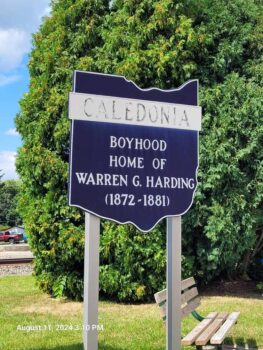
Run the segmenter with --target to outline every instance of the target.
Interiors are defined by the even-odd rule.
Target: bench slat
[[[236,322],[240,314],[240,312],[233,312],[229,315],[228,319],[232,319],[230,320],[234,319]]]
[[[189,277],[191,278],[188,278],[182,281],[181,286],[181,290],[184,290],[196,284],[196,283],[193,277]]]
[[[202,321],[188,334],[183,338],[181,344],[184,346],[192,345],[197,338],[213,321],[216,317],[218,313],[216,312],[212,312],[208,314],[206,318]]]
[[[182,291],[196,284],[194,279],[193,276],[182,281],[181,288]],[[164,301],[166,301],[166,289],[163,290],[154,294],[154,298],[155,298],[157,304],[159,304]],[[182,301],[182,303],[184,302],[186,301]],[[187,292],[183,293],[186,294],[186,293]]]
[[[188,304],[185,305],[181,310],[181,318],[187,317],[186,316],[197,308],[200,304],[200,298],[196,298]],[[164,303],[164,304],[160,306],[161,315],[164,321],[165,321],[166,317],[166,303]]]
[[[191,289],[186,291],[186,292],[182,294],[181,303],[183,304],[187,302],[197,296],[198,296],[198,291],[196,287],[195,287]],[[154,296],[157,303],[160,304],[164,302],[166,302],[166,289],[160,292],[155,294]]]
[[[199,306],[201,302],[200,303],[200,298],[196,298],[193,300],[185,306],[182,309],[182,315],[181,317],[183,318],[187,316],[187,315],[193,311]]]
[[[188,290],[182,294],[181,303],[183,304],[193,299],[197,296],[198,296],[198,291],[196,287],[195,287]]]
[[[228,315],[228,313],[224,312],[222,312],[218,314],[216,318],[201,335],[196,339],[195,344],[198,345],[206,345],[210,339],[220,327],[226,319]]]
[[[210,343],[213,344],[221,344],[226,336],[227,333],[236,322],[238,317],[239,317],[240,312],[232,312],[228,317],[224,324],[221,327],[213,336],[210,340]]]
[[[166,303],[161,306],[160,307],[161,315],[163,320],[165,321],[166,317]]]
[[[159,304],[164,301],[166,301],[166,289],[163,290],[154,294],[154,298],[155,298],[157,304]]]

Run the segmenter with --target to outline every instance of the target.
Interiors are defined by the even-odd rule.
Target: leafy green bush
[[[246,273],[248,268],[247,254],[258,246],[258,217],[262,217],[263,210],[262,117],[262,7],[258,1],[249,0],[187,1],[161,0],[117,0],[110,2],[103,0],[53,0],[51,16],[45,19],[39,31],[34,36],[29,66],[30,74],[30,88],[21,101],[21,110],[16,119],[16,126],[22,136],[23,144],[18,153],[17,166],[22,182],[19,206],[35,257],[35,274],[42,289],[54,295],[81,299],[83,291],[84,218],[79,209],[67,207],[67,190],[70,123],[67,116],[67,98],[72,85],[72,73],[74,69],[120,74],[134,81],[141,87],[175,88],[190,78],[199,78],[201,86],[200,103],[203,107],[203,124],[200,139],[200,157],[199,184],[193,207],[183,219],[183,276],[194,274],[206,282],[223,273]],[[105,295],[122,300],[146,300],[165,284],[165,232],[163,223],[146,236],[129,225],[120,226],[104,221],[101,236],[101,290]]]
[[[262,207],[263,193],[263,154],[262,149],[263,139],[262,116],[263,112],[262,97],[262,88],[253,81],[242,78],[235,74],[231,74],[226,78],[225,82],[214,87],[201,90],[201,104],[204,110],[203,124],[200,139],[200,155],[199,184],[193,207],[185,217],[184,222],[185,233],[188,237],[186,249],[190,253],[195,252],[195,265],[196,273],[208,280],[226,271],[230,275],[243,271],[244,267],[243,262],[246,252],[256,245],[257,241],[258,209]]]
[[[163,224],[156,226],[150,234],[144,234],[138,231],[134,226],[130,225],[121,226],[107,221],[103,223],[103,228],[100,245],[101,262],[100,277],[100,287],[102,292],[109,296],[118,298],[120,300],[144,300],[149,298],[157,290],[163,287],[166,266],[165,247],[166,242]]]
[[[102,231],[100,243],[100,256],[101,260],[100,277],[100,289],[102,293],[109,297],[124,301],[129,301],[152,300],[153,294],[157,291],[165,288],[166,280],[166,235],[165,222],[164,220],[159,224],[149,233],[145,234],[139,231],[132,225],[118,225],[111,222],[107,221],[102,224]],[[193,269],[191,257],[183,257],[182,264],[183,269],[182,274],[184,278],[189,277]]]

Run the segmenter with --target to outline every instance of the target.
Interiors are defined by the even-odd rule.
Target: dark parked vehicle
[[[9,242],[11,244],[17,243],[21,241],[23,239],[22,234],[11,233],[10,231],[1,231],[0,234],[0,242]]]

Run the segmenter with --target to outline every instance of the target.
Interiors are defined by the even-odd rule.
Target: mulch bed
[[[220,281],[215,281],[206,287],[200,289],[201,294],[207,296],[226,296],[252,297],[255,296],[260,298],[261,294],[258,289],[257,291],[256,284],[259,282],[251,281],[244,281],[240,280],[236,281],[226,281],[222,280]]]

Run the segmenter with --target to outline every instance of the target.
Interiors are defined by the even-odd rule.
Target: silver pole
[[[84,350],[98,350],[98,333],[97,329],[98,321],[98,310],[99,288],[99,247],[100,225],[100,219],[93,215],[85,212],[85,243],[84,266],[84,292],[83,329],[83,338]]]
[[[166,350],[181,350],[181,216],[177,217],[173,217],[167,218],[167,296],[166,329]]]

